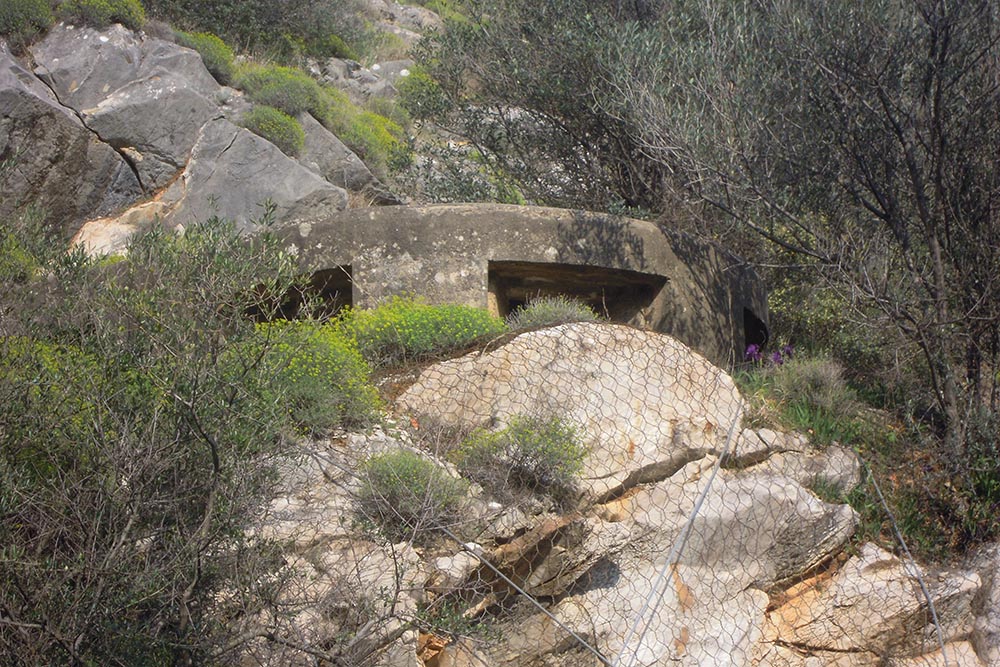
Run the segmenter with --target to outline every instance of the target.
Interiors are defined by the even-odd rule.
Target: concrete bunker
[[[347,305],[371,308],[390,295],[416,295],[431,303],[458,303],[489,309],[502,317],[535,296],[560,294],[580,299],[612,320],[670,334],[721,366],[742,360],[748,343],[767,341],[766,289],[749,264],[713,243],[670,230],[666,225],[584,211],[495,204],[451,204],[447,205],[363,207],[284,225],[274,231],[288,251],[297,255],[303,272],[311,277],[309,288],[301,296],[290,295],[285,312],[294,317],[311,294],[326,300],[321,315],[331,315]]]
[[[584,303],[597,313],[617,322],[628,323],[641,321],[666,283],[664,276],[623,269],[560,263],[516,261],[488,261],[488,307],[496,316],[505,317],[535,298],[543,296],[566,296]]]

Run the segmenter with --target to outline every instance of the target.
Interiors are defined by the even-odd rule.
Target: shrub
[[[303,112],[311,112],[314,116],[319,114],[322,110],[323,91],[317,82],[305,72],[296,68],[273,65],[248,65],[241,69],[236,76],[235,87],[243,89],[254,102],[276,108],[291,116],[296,116]]]
[[[235,73],[234,54],[231,48],[217,36],[209,33],[190,33],[178,31],[176,37],[179,44],[197,51],[201,56],[207,69],[220,84],[229,85],[232,81]]]
[[[362,510],[367,518],[373,521],[393,540],[407,539],[416,532],[456,522],[468,485],[462,480],[454,478],[437,465],[411,451],[401,449],[370,458],[362,467],[362,485],[359,497]]]
[[[126,259],[106,266],[82,263],[76,272],[65,272],[34,251],[43,276],[5,294],[0,355],[0,583],[5,618],[21,629],[0,639],[0,665],[209,664],[220,644],[239,645],[238,629],[215,622],[221,600],[234,598],[268,605],[260,589],[278,583],[269,545],[247,532],[274,493],[275,460],[287,450],[286,386],[271,359],[286,356],[272,349],[284,336],[263,337],[243,313],[259,299],[247,285],[265,285],[273,294],[290,290],[297,267],[277,240],[263,235],[250,244],[231,224],[216,220],[188,227],[182,238],[158,227],[131,239]],[[5,228],[21,248],[32,248],[35,238],[20,239],[23,229]],[[74,640],[68,643],[49,630],[55,628]]]
[[[294,425],[302,432],[318,435],[338,426],[362,426],[376,419],[379,406],[377,391],[368,381],[369,368],[352,341],[332,326],[312,321],[295,322],[280,322],[259,325],[256,347],[266,351],[265,358],[273,378],[269,391],[286,409]]]
[[[77,22],[97,28],[103,28],[113,23],[119,23],[132,30],[140,30],[145,22],[145,10],[139,0],[68,0],[60,6],[60,11],[66,20],[73,22]]]
[[[460,446],[454,456],[461,471],[498,496],[508,496],[514,488],[547,495],[559,501],[569,499],[582,468],[587,451],[573,425],[558,417],[544,418],[522,416],[514,418],[506,428],[493,432],[482,430],[474,431]]]
[[[323,36],[310,39],[306,41],[306,52],[311,56],[315,58],[337,58],[355,60],[359,60],[359,54],[339,36],[331,33]]]
[[[244,115],[242,119],[242,125],[249,130],[271,142],[287,155],[295,157],[304,149],[305,137],[304,132],[299,122],[294,118],[278,109],[263,105],[258,105]]]
[[[750,394],[753,407],[751,419],[756,421],[753,425],[765,425],[768,421],[766,415],[773,415],[782,425],[809,433],[817,444],[828,444],[834,440],[849,443],[857,439],[865,426],[859,417],[861,409],[854,393],[847,384],[841,366],[827,356],[798,356],[782,363],[755,368],[737,377],[744,392]]]
[[[589,306],[575,299],[562,295],[536,297],[525,305],[517,309],[507,317],[507,325],[512,331],[531,329],[556,325],[565,323],[583,321],[596,321],[600,318]]]
[[[52,23],[53,19],[48,0],[5,0],[0,5],[0,34],[8,38],[14,47],[18,48],[29,41],[40,32],[45,30]]]
[[[451,103],[437,82],[424,68],[417,66],[412,68],[409,76],[402,79],[397,86],[400,95],[399,103],[412,117],[421,120],[442,115],[450,109]]]
[[[363,356],[375,365],[388,365],[410,360],[422,359],[465,347],[485,337],[498,335],[505,330],[504,323],[484,310],[458,304],[430,305],[411,298],[393,297],[376,308],[369,310],[352,309],[340,316],[339,325],[346,334],[355,340]]]

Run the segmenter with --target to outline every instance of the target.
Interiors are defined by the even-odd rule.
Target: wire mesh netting
[[[653,667],[659,665],[980,665],[970,640],[979,576],[967,571],[931,571],[915,563],[896,533],[875,480],[856,453],[837,444],[815,447],[806,435],[744,426],[747,404],[730,376],[669,336],[606,323],[576,323],[527,332],[459,358],[431,364],[388,379],[385,390],[394,397],[394,422],[382,429],[314,442],[307,456],[289,469],[287,495],[276,502],[262,533],[294,541],[290,567],[300,575],[274,636],[298,638],[283,646],[269,641],[249,663],[446,666],[473,665]],[[853,492],[880,506],[887,528],[880,543],[861,538],[858,513],[844,499]],[[311,654],[293,648],[322,647]]]

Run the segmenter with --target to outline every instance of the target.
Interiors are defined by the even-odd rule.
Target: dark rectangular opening
[[[565,296],[584,302],[597,313],[613,321],[627,323],[640,323],[642,312],[650,306],[667,281],[663,276],[626,270],[580,265],[533,262],[490,261],[488,267],[488,275],[491,310],[501,317],[505,317],[534,298],[542,296]]]
[[[353,286],[350,265],[343,265],[329,269],[319,270],[310,275],[301,287],[289,290],[277,302],[271,301],[267,307],[254,307],[248,314],[257,321],[265,321],[269,319],[327,319],[334,316],[344,308],[353,305]]]

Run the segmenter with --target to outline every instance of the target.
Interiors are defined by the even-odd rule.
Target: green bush
[[[451,104],[438,83],[424,68],[416,66],[410,70],[410,75],[402,79],[396,86],[400,94],[399,103],[414,119],[425,120],[432,117],[443,115],[450,109]]]
[[[577,430],[573,425],[558,417],[544,418],[522,416],[512,419],[508,427],[498,431],[476,430],[457,448],[454,457],[461,471],[496,495],[504,497],[517,489],[546,494],[560,501],[568,499],[574,490],[576,480],[582,471],[587,449],[580,441]]]
[[[362,426],[376,420],[379,407],[378,393],[368,380],[370,369],[352,341],[332,326],[312,321],[282,322],[259,325],[256,346],[267,353],[263,355],[273,378],[269,391],[286,409],[292,421],[299,431],[318,436],[337,426]]]
[[[244,115],[242,119],[242,125],[249,130],[271,142],[287,155],[295,157],[303,150],[305,142],[305,135],[300,123],[293,117],[273,107],[262,105],[258,105]]]
[[[263,65],[253,64],[242,67],[235,78],[235,87],[244,91],[254,102],[276,108],[291,116],[296,116],[303,112],[309,112],[316,116],[322,112],[323,91],[319,84],[305,72],[296,68],[273,65]]]
[[[504,322],[481,309],[456,304],[430,305],[418,300],[400,297],[394,297],[372,310],[350,309],[340,317],[339,325],[344,332],[355,340],[363,356],[373,364],[385,365],[427,358],[467,346],[485,337],[495,336],[505,331]]]
[[[231,48],[220,38],[210,33],[190,33],[179,31],[175,33],[179,44],[195,50],[200,54],[207,69],[220,84],[229,85],[232,81],[235,73],[234,54]]]
[[[315,58],[337,58],[355,60],[360,60],[359,54],[338,35],[330,33],[323,36],[306,40],[306,50],[307,54]]]
[[[53,19],[48,0],[5,0],[0,5],[0,34],[8,38],[15,47],[19,47],[47,28],[51,24]]]
[[[769,425],[771,421],[777,421],[779,425],[806,432],[816,444],[828,444],[836,440],[848,444],[856,441],[864,429],[860,405],[855,394],[845,380],[842,367],[827,355],[806,357],[798,356],[779,364],[754,368],[736,377],[743,391],[748,394],[752,405],[751,426]]]
[[[468,486],[463,480],[454,478],[441,468],[430,461],[411,451],[402,449],[370,458],[362,467],[362,486],[359,496],[361,507],[365,517],[375,522],[391,540],[408,539],[417,532],[455,523],[459,518],[459,514]]]
[[[98,28],[103,28],[113,23],[119,23],[133,30],[140,30],[145,22],[145,10],[139,0],[68,0],[60,5],[60,12],[67,21],[76,22]]]
[[[0,665],[210,664],[220,644],[239,645],[238,629],[217,622],[220,600],[236,598],[267,605],[263,587],[272,595],[281,589],[270,545],[248,532],[275,493],[275,463],[289,450],[287,396],[293,395],[283,374],[290,365],[280,345],[295,338],[277,329],[264,336],[245,315],[249,307],[267,306],[249,286],[260,285],[267,293],[286,293],[299,269],[278,240],[263,234],[250,243],[229,223],[217,220],[188,226],[183,237],[156,227],[131,239],[125,260],[103,265],[79,261],[75,272],[64,271],[33,249],[32,229],[9,218],[0,228],[43,269],[24,276],[27,284],[4,294],[3,333],[0,341],[0,600],[13,601],[3,612],[22,628],[0,640]],[[68,644],[48,630],[57,627],[75,640]],[[58,245],[47,252],[66,255]]]
[[[540,328],[571,322],[588,321],[596,321],[601,318],[587,305],[575,299],[562,295],[552,296],[543,296],[532,299],[525,305],[517,309],[508,316],[507,325],[513,331]]]

